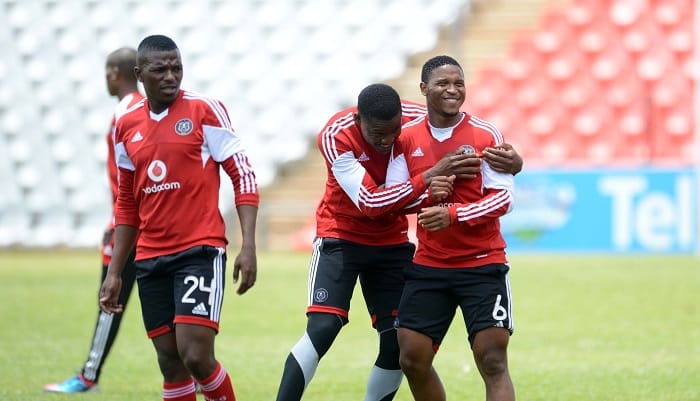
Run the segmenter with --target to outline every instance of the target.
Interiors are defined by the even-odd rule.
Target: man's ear
[[[421,93],[423,96],[427,96],[427,84],[423,82],[421,82],[420,85],[420,89]]]

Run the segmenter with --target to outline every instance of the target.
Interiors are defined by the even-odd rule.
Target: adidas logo
[[[416,157],[420,157],[424,156],[424,153],[423,153],[421,148],[419,146],[418,148],[414,150],[414,151],[411,155],[411,156]]]
[[[198,305],[193,308],[192,313],[198,315],[204,315],[204,316],[208,315],[208,311],[202,301]]]
[[[370,160],[368,156],[364,152],[359,156],[358,161],[360,161],[361,162]]]
[[[137,131],[137,132],[134,136],[131,141],[133,144],[133,142],[137,142],[143,140],[142,133],[141,135],[140,131]]]

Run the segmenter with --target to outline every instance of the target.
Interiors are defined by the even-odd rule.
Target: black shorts
[[[411,262],[416,247],[410,242],[389,246],[368,246],[333,238],[315,238],[313,245],[313,252],[310,264],[308,287],[308,302],[307,313],[316,312],[338,314],[347,323],[351,299],[358,277],[373,327],[380,331],[392,328],[404,284],[403,271]]]
[[[431,337],[436,345],[441,343],[454,317],[457,306],[461,308],[471,345],[477,332],[489,327],[503,327],[513,332],[510,285],[508,277],[509,266],[505,264],[490,264],[474,268],[437,268],[414,265],[405,270],[406,284],[399,308],[397,326],[411,329]]]
[[[173,330],[175,324],[181,323],[194,324],[210,327],[218,332],[225,280],[226,255],[224,249],[208,246],[196,246],[190,249],[174,254],[136,261],[137,280],[144,324],[150,339]]]

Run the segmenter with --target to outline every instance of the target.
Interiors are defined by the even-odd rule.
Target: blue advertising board
[[[503,232],[507,241],[509,252],[526,251],[583,252],[643,252],[692,253],[697,251],[698,219],[698,201],[696,176],[692,169],[670,169],[643,168],[629,169],[543,170],[524,171],[516,176],[516,191],[513,211],[501,219]]]

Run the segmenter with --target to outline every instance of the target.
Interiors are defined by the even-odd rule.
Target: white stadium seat
[[[318,130],[335,111],[354,103],[360,89],[370,83],[391,79],[403,73],[407,57],[435,45],[440,25],[448,23],[470,0],[292,0],[288,1],[258,0],[220,1],[161,0],[115,2],[88,0],[40,1],[0,0],[0,45],[3,51],[0,67],[0,173],[5,190],[0,205],[0,246],[96,246],[109,214],[111,201],[105,168],[107,150],[104,138],[116,100],[108,96],[104,80],[104,59],[109,52],[121,46],[136,46],[145,35],[159,33],[171,36],[180,46],[185,67],[184,88],[218,98],[227,106],[234,128],[242,134],[261,186],[271,185],[281,165],[303,157]],[[222,189],[222,211],[231,211],[233,204]]]

